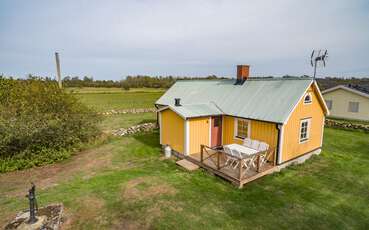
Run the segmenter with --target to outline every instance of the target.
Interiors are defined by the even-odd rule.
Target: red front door
[[[220,116],[216,116],[211,118],[211,147],[218,146],[222,145],[221,144],[222,132],[222,117]]]

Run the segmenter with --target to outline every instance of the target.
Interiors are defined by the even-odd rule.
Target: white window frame
[[[348,112],[353,113],[359,113],[360,109],[360,103],[356,101],[349,101],[348,106]],[[350,108],[351,103],[356,103],[357,105],[357,111],[352,111],[350,110],[351,106]]]
[[[333,100],[329,99],[330,100],[325,100],[325,102],[327,106],[328,110],[332,110],[333,106]],[[328,102],[330,102],[330,107],[328,106]]]
[[[304,104],[312,104],[313,99],[312,96],[311,92],[307,92],[309,93],[306,93],[303,99],[304,99],[303,102],[304,100]],[[310,97],[310,101],[308,102],[305,101],[305,100],[308,95]]]
[[[238,132],[238,120],[243,120],[247,122],[248,127],[247,134],[247,138],[250,138],[251,134],[251,121],[247,119],[239,118],[235,118],[234,121],[234,138],[236,139],[243,140],[244,138],[237,136]]]
[[[310,136],[311,122],[311,118],[300,119],[299,132],[298,131],[299,135],[299,144],[304,143],[310,140]],[[305,122],[307,122],[306,139],[301,139],[301,134],[302,124]]]

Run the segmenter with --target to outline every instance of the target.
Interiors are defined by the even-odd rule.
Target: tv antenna
[[[311,66],[314,67],[314,73],[313,78],[315,81],[316,73],[316,69],[319,62],[321,62],[323,63],[323,67],[325,67],[326,63],[326,59],[328,58],[328,53],[326,49],[324,50],[313,50],[311,56]]]

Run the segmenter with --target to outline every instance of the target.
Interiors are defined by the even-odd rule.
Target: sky
[[[326,68],[318,68],[318,76],[357,77],[369,76],[369,0],[242,0],[188,0],[184,1],[170,0],[103,1],[93,0],[33,1],[13,0],[0,0],[0,74],[23,77],[29,74],[55,77],[55,65],[54,52],[60,52],[62,76],[91,76],[95,79],[105,79],[120,80],[128,75],[175,76],[206,76],[211,75],[235,77],[237,64],[250,64],[252,76],[312,75],[313,70],[310,64],[310,56],[312,49],[328,49],[329,55]]]

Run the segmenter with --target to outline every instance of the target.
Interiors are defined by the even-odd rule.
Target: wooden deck
[[[226,159],[224,155],[221,151],[213,150],[208,150],[203,152],[202,162],[201,159],[201,153],[193,154],[186,156],[180,154],[180,157],[186,159],[216,175],[217,175],[229,181],[233,184],[240,188],[241,188],[246,184],[268,174],[271,174],[279,169],[271,163],[266,163],[259,168],[254,168],[247,170],[239,166],[235,168],[229,165],[225,165]]]

